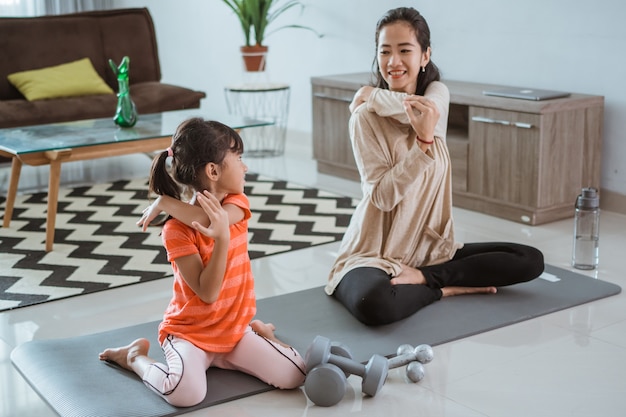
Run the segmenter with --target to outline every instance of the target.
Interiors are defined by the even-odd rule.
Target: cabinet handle
[[[506,120],[502,120],[494,119],[478,116],[473,116],[471,121],[486,123],[495,124],[499,124],[507,126],[514,126],[520,128],[524,128],[529,129],[533,127],[533,125],[528,123],[518,122],[511,122]]]
[[[478,116],[472,116],[472,121],[480,122],[484,123],[497,124],[508,125],[512,124],[508,121],[504,120],[500,120],[494,119]]]
[[[313,97],[317,98],[334,100],[344,102],[351,103],[353,99],[352,97],[348,98],[344,97],[340,97],[319,93],[315,93],[314,92]]]

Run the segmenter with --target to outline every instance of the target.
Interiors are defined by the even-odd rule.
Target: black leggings
[[[356,268],[348,272],[343,278],[333,294],[358,320],[368,325],[379,325],[391,323],[407,317],[442,297],[441,288],[449,286],[476,287],[494,286],[498,287],[511,285],[532,280],[540,275],[544,269],[543,253],[533,247],[510,243],[469,243],[457,251],[454,257],[448,262],[419,268],[427,281],[426,285],[403,284],[395,285],[390,284],[391,276],[381,269],[369,267]]]

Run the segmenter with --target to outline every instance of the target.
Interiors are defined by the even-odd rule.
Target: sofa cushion
[[[0,126],[8,128],[98,118],[114,117],[118,98],[113,94],[76,97],[68,97],[49,100],[28,101],[23,99],[5,100],[0,101]],[[137,107],[140,121],[142,114],[170,111],[175,109],[198,108],[200,100],[204,97],[204,93],[185,88],[157,82],[148,82],[131,85],[130,94]]]
[[[130,94],[132,99],[135,103],[139,114],[146,113],[152,113],[168,111],[175,109],[188,109],[200,107],[200,100],[206,96],[204,92],[197,91],[174,85],[154,81],[134,84],[130,86]]]
[[[99,94],[113,94],[114,92],[96,72],[89,58],[83,59],[64,64],[43,68],[13,73],[8,75],[8,80],[30,101],[63,97],[70,97]]]

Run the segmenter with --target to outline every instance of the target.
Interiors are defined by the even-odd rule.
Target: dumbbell
[[[305,362],[308,370],[312,370],[317,366],[329,364],[334,366],[344,372],[360,376],[362,380],[361,388],[363,393],[370,396],[375,396],[382,387],[387,376],[388,370],[388,360],[384,356],[375,354],[370,359],[365,365],[354,360],[340,355],[334,354],[331,349],[332,345],[330,340],[321,336],[316,336],[313,342],[310,346],[305,356]],[[326,367],[324,372],[331,372],[332,367]]]
[[[337,404],[344,396],[346,389],[347,379],[350,374],[341,370],[338,366],[326,363],[316,366],[307,372],[304,389],[307,397],[317,405],[327,407]],[[332,354],[352,359],[352,355],[348,347],[337,342],[332,342],[330,350]]]
[[[327,363],[318,365],[308,371],[305,379],[304,390],[307,397],[314,403],[319,406],[327,407],[332,406],[340,402],[344,395],[346,390],[347,379],[343,371],[338,366]]]
[[[434,359],[434,353],[431,346],[424,344],[414,347],[408,344],[404,344],[397,348],[396,356],[388,360],[388,365],[389,369],[392,369],[407,365],[406,373],[410,380],[414,382],[418,382],[424,378],[425,373],[423,365],[428,363]]]

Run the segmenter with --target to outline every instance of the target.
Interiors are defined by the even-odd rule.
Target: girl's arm
[[[211,222],[208,228],[197,222],[193,222],[193,227],[214,240],[214,247],[210,258],[207,264],[203,265],[199,254],[184,256],[174,260],[183,278],[196,295],[209,304],[214,302],[218,299],[226,269],[228,249],[230,240],[229,223],[229,213],[212,194],[205,192],[205,194],[198,194],[197,198],[201,208]]]
[[[145,232],[152,221],[158,217],[163,212],[165,212],[188,226],[193,227],[193,223],[196,222],[206,227],[210,226],[210,219],[202,208],[196,205],[187,203],[166,195],[156,197],[158,198],[143,211],[142,216],[136,224]],[[229,224],[235,224],[242,220],[244,215],[241,209],[233,205],[225,205],[224,207],[228,214],[229,220]],[[208,191],[203,192],[208,194]]]

